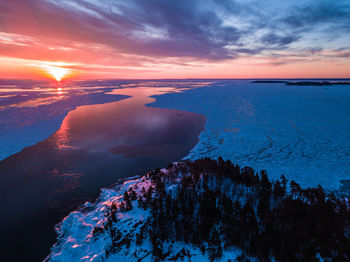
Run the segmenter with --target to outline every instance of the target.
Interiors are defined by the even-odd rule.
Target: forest
[[[152,244],[152,254],[155,260],[176,260],[180,257],[168,257],[167,243],[183,242],[200,248],[201,252],[212,262],[220,258],[225,250],[233,246],[243,251],[236,261],[248,261],[252,258],[258,261],[316,261],[350,261],[350,210],[347,198],[334,197],[334,194],[326,193],[322,187],[302,189],[295,181],[289,181],[282,175],[279,181],[270,181],[265,170],[258,172],[249,167],[242,168],[228,161],[205,158],[194,161],[185,161],[169,165],[166,170],[156,169],[146,175],[153,182],[147,190],[143,188],[138,195],[133,189],[125,192],[121,205],[117,206],[113,204],[106,213],[107,220],[104,226],[95,228],[93,233],[97,235],[102,232],[108,231],[113,240],[113,245],[106,253],[113,253],[122,245],[130,246],[130,241],[135,241],[138,246],[148,239]],[[139,208],[150,211],[151,215],[142,225],[134,238],[124,238],[121,242],[120,231],[112,225],[118,222],[116,212],[127,212],[136,206]]]

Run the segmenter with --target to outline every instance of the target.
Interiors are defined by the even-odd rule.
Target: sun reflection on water
[[[56,137],[55,141],[58,149],[63,149],[70,148],[70,146],[68,144],[70,140],[69,137],[69,123],[68,118],[65,118],[62,123],[60,128],[56,133],[55,135]]]
[[[148,145],[144,148],[144,140],[149,142],[154,135],[153,132],[161,130],[162,132],[169,133],[168,128],[172,121],[180,121],[184,116],[178,112],[176,113],[170,113],[165,110],[155,109],[145,106],[155,101],[155,96],[167,93],[181,92],[186,89],[173,86],[152,86],[142,83],[142,85],[130,86],[124,86],[105,93],[109,95],[122,95],[129,96],[128,98],[109,103],[79,106],[68,114],[63,121],[60,129],[56,132],[54,140],[58,150],[86,150],[90,152],[111,152],[111,148],[117,148],[113,154],[120,150],[120,146],[126,146],[131,147],[141,152],[147,152],[160,150],[158,145]],[[57,84],[57,93],[64,91],[62,85]],[[140,147],[134,145],[138,143],[143,145]],[[194,88],[198,87],[197,84]]]

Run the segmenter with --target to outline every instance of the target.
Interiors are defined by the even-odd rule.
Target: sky
[[[184,0],[4,0],[0,0],[0,78],[48,78],[99,79],[202,78],[350,78],[350,0]]]

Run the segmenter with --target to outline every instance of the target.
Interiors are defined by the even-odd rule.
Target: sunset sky
[[[350,77],[350,0],[297,0],[293,1],[277,0],[258,1],[254,0],[124,0],[0,0],[0,78],[48,78],[54,74],[75,79],[111,78],[265,78]]]

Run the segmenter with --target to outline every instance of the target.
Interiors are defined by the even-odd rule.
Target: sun
[[[45,65],[45,71],[50,74],[50,75],[56,79],[56,81],[60,82],[69,72],[70,74],[70,69],[69,69],[62,67],[57,66]]]

